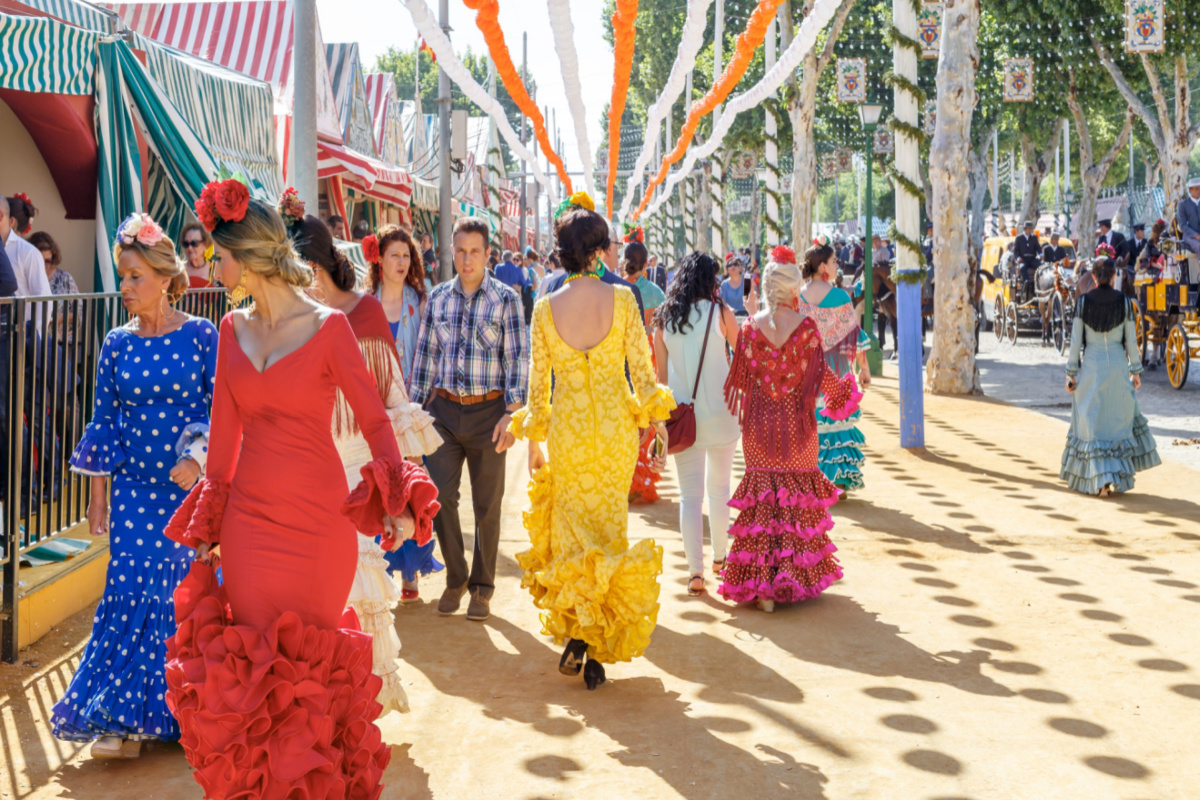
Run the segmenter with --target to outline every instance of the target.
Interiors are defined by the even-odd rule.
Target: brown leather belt
[[[445,389],[437,388],[437,394],[442,397],[453,402],[466,406],[474,405],[492,401],[501,398],[505,393],[500,390],[494,390],[482,395],[457,395]]]

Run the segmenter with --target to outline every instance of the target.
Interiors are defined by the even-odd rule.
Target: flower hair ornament
[[[365,260],[370,264],[377,265],[381,263],[381,255],[377,238],[374,234],[370,234],[362,240],[361,245]]]
[[[286,225],[291,228],[303,221],[305,214],[305,203],[300,198],[298,191],[294,187],[289,187],[282,193],[278,206],[278,210]]]
[[[556,221],[565,213],[571,210],[580,208],[595,212],[595,203],[586,191],[579,191],[574,193],[560,203],[557,207],[554,214],[554,220]]]
[[[116,239],[119,244],[126,246],[132,245],[136,242],[147,247],[153,247],[160,243],[164,237],[163,229],[147,214],[141,213],[135,213],[125,219],[117,229]]]
[[[635,242],[640,243],[644,243],[644,231],[642,227],[628,223],[623,223],[623,242],[627,244]]]
[[[1108,243],[1102,243],[1095,248],[1095,257],[1099,257],[1116,258],[1116,252],[1112,245]]]
[[[813,239],[813,245],[819,247],[827,247],[831,245],[831,241],[829,236],[825,234],[820,234]]]
[[[17,192],[12,196],[16,199],[22,200],[24,204],[31,209],[34,207],[28,195],[23,192]],[[32,229],[32,220],[30,220],[22,231],[20,231],[21,235],[26,235],[30,233]]]
[[[769,256],[770,261],[776,264],[796,264],[796,257],[793,249],[785,245],[780,245],[771,250]]]
[[[197,218],[208,232],[212,233],[221,222],[232,223],[241,222],[247,213],[250,197],[249,190],[243,181],[237,177],[209,183],[203,188],[200,196],[195,203],[194,208]]]

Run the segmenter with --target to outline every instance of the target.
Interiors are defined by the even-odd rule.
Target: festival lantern
[[[941,25],[944,8],[942,2],[924,2],[919,10],[917,16],[918,36],[922,49],[922,58],[929,59],[937,59],[940,53]]]
[[[837,61],[837,98],[839,102],[853,104],[864,102],[867,96],[867,64],[866,59],[858,58],[844,58]]]
[[[874,132],[874,153],[878,155],[888,155],[894,153],[895,145],[894,138],[890,129],[886,127],[880,126]]]
[[[1034,68],[1032,58],[1006,58],[1004,62],[1004,81],[1003,98],[1005,102],[1029,102],[1034,100]]]
[[[1143,54],[1148,53],[1161,53],[1165,50],[1164,0],[1125,0],[1125,48],[1127,53]]]

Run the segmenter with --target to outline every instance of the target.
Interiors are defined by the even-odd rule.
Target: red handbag
[[[698,367],[690,403],[680,403],[673,409],[665,426],[668,434],[668,454],[676,454],[686,450],[695,444],[697,432],[694,404],[704,364],[707,346],[711,330],[711,324],[717,303],[712,301]]]

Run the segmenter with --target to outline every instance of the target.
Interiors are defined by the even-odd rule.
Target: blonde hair
[[[129,252],[137,254],[150,268],[155,274],[171,280],[167,288],[168,301],[174,303],[183,297],[189,286],[189,281],[184,262],[176,255],[174,243],[165,235],[153,248],[135,240],[132,244],[123,244],[118,240],[113,247],[113,260],[115,265],[124,253]]]
[[[244,269],[266,279],[278,277],[293,287],[308,288],[313,282],[313,270],[300,260],[288,235],[287,228],[278,212],[255,199],[250,199],[244,220],[237,222],[220,222],[212,233],[213,240],[229,253]]]
[[[795,263],[781,263],[770,262],[764,271],[762,278],[762,298],[768,309],[768,322],[773,330],[775,326],[774,315],[779,307],[785,305],[790,307],[802,284],[801,271]]]

